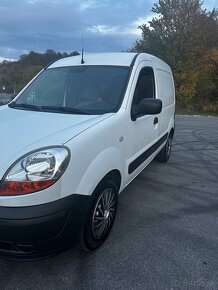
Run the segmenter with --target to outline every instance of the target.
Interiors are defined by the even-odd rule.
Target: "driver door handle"
[[[154,120],[153,125],[154,123],[154,125],[158,123],[158,117],[155,117]]]

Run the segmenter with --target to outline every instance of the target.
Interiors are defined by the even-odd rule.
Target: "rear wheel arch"
[[[159,161],[160,162],[167,162],[171,154],[172,145],[172,141],[174,133],[174,130],[173,127],[168,135],[167,140],[164,146],[156,156],[155,159]]]
[[[175,130],[174,128],[171,128],[169,135],[173,138]]]

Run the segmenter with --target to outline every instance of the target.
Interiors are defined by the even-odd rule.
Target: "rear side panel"
[[[163,106],[162,112],[159,115],[159,136],[163,136],[165,134],[170,132],[171,128],[174,128],[175,103],[175,93],[173,77],[171,72],[158,68],[156,69],[157,85],[157,90],[158,98],[162,100]]]

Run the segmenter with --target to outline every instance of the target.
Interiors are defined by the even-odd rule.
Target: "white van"
[[[0,255],[15,258],[32,258],[51,254],[69,247],[78,241],[81,248],[87,250],[93,250],[99,247],[106,239],[112,227],[116,215],[118,194],[155,158],[165,163],[170,155],[174,130],[175,98],[173,77],[170,67],[159,59],[149,54],[121,53],[86,54],[83,61],[80,56],[69,57],[55,62],[44,69],[26,86],[10,104],[0,107],[0,230]]]

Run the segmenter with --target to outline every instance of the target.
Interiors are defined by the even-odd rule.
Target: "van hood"
[[[58,145],[62,145],[82,132],[97,123],[102,121],[113,114],[95,115],[81,115],[69,114],[53,113],[23,110],[10,108],[6,105],[0,107],[0,175],[0,180],[9,166],[24,154],[36,149],[47,146]]]

